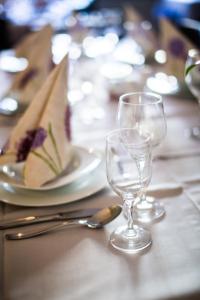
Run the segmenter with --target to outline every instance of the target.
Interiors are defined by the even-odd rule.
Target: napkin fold
[[[139,14],[133,6],[134,5],[126,4],[124,5],[124,9],[125,17],[126,21],[134,23],[141,23],[143,20],[142,16]]]
[[[24,174],[24,182],[26,186],[33,187],[38,187],[56,177],[64,170],[71,160],[72,155],[71,150],[71,146],[69,140],[69,108],[67,104],[67,76],[68,60],[66,56],[54,69],[50,74],[42,87],[35,96],[32,102],[11,133],[9,140],[4,152],[0,157],[0,164],[15,162],[25,161]]]
[[[13,82],[7,94],[12,94],[20,103],[25,105],[29,104],[35,95],[38,90],[43,84],[51,69],[52,61],[51,41],[53,32],[51,25],[47,25],[37,33],[31,33],[21,44],[17,46],[16,51],[16,55],[26,57],[28,60],[28,67],[23,71],[15,75]]]
[[[45,27],[41,30],[36,32],[32,32],[26,35],[23,39],[19,41],[15,47],[15,53],[16,57],[20,57],[29,58],[31,51],[32,53],[32,48],[33,48],[37,41],[37,39],[45,29],[46,31],[46,27]]]
[[[167,55],[167,62],[165,66],[165,70],[168,75],[174,75],[180,82],[184,81],[184,75],[185,63],[187,56],[188,49],[195,48],[195,47],[178,29],[177,30],[173,24],[165,18],[160,18],[161,38],[161,42],[162,48],[166,51]]]
[[[157,43],[157,38],[152,26],[150,22],[144,19],[144,17],[132,6],[134,5],[126,4],[124,6],[124,11],[127,28],[129,35],[131,35],[136,43],[141,47],[144,53],[146,58],[152,58],[158,46]]]

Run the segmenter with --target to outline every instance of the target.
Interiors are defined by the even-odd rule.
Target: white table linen
[[[0,293],[1,299],[10,300],[84,300],[88,299],[103,300],[126,300],[135,299],[139,300],[190,299],[200,299],[200,217],[198,208],[191,199],[191,195],[199,199],[200,195],[200,188],[197,192],[197,182],[185,183],[184,178],[199,175],[200,156],[154,161],[152,184],[177,183],[185,189],[175,194],[167,193],[161,198],[166,210],[166,216],[159,222],[148,226],[151,230],[153,242],[150,248],[141,254],[133,255],[122,254],[109,245],[109,235],[119,225],[125,222],[123,214],[100,230],[95,230],[79,227],[57,231],[41,237],[19,241],[8,241],[3,238],[3,234],[14,230],[0,231]],[[162,151],[172,151],[199,149],[199,143],[185,139],[183,134],[178,134],[174,131],[182,132],[184,127],[191,126],[197,121],[198,110],[195,102],[170,97],[164,101],[168,118],[168,134]],[[88,198],[77,202],[55,207],[41,208],[23,208],[0,203],[0,218],[7,218],[52,212],[85,207],[104,207],[121,201],[108,187],[104,190]],[[106,115],[104,120],[96,122],[93,126],[73,121],[73,141],[78,144],[104,149],[106,132],[115,127],[116,103],[103,103],[106,107]],[[10,129],[6,118],[0,117],[1,146],[6,139]],[[195,196],[191,191],[196,188]],[[36,225],[42,227],[48,224]]]

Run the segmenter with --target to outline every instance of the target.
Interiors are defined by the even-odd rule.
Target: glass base
[[[133,214],[133,219],[143,223],[150,223],[156,221],[157,221],[163,217],[165,213],[165,210],[163,206],[160,202],[156,200],[152,197],[148,197],[148,195],[145,200],[141,201],[137,201],[139,202],[135,205],[135,208]]]
[[[135,225],[133,231],[128,230],[128,226],[122,226],[118,228],[111,234],[110,241],[111,245],[118,250],[123,252],[130,253],[136,253],[150,246],[151,242],[152,242],[150,232],[147,230],[141,227]]]

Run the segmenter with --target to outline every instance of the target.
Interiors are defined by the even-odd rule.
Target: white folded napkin
[[[3,164],[17,161],[18,162],[25,160],[24,177],[25,185],[32,187],[38,187],[59,175],[67,166],[71,159],[71,147],[69,141],[69,109],[67,105],[67,75],[68,61],[66,56],[60,64],[56,66],[47,79],[44,84],[35,97],[27,110],[13,130],[10,137],[4,154],[0,156],[0,164]]]
[[[51,69],[52,61],[51,41],[53,32],[52,26],[48,25],[43,28],[43,29],[36,33],[32,33],[28,39],[23,42],[21,46],[22,47],[18,46],[17,54],[24,56],[28,59],[28,67],[23,71],[15,75],[13,82],[7,94],[13,94],[21,104],[29,104],[35,95],[38,90],[43,84]]]
[[[167,55],[167,62],[165,65],[165,70],[168,75],[172,75],[176,76],[176,78],[180,80],[180,82],[184,81],[184,75],[185,63],[187,56],[188,49],[195,48],[193,44],[177,29],[166,18],[160,18],[161,38],[161,42],[162,48],[166,51]]]

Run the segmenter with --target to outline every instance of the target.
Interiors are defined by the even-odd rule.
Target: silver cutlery
[[[97,212],[100,211],[100,208],[88,208],[86,209],[81,209],[69,211],[59,212],[51,214],[39,215],[41,216],[35,215],[29,215],[31,216],[22,217],[14,219],[0,221],[0,230],[2,230],[23,226],[35,224],[46,222],[54,221],[67,220],[83,218],[90,217]]]
[[[76,219],[68,221],[65,221],[60,224],[55,225],[42,229],[35,229],[24,233],[22,232],[11,233],[5,234],[5,238],[9,240],[17,240],[26,239],[42,235],[56,230],[64,228],[69,226],[70,227],[74,225],[79,225],[86,226],[92,229],[97,229],[102,227],[113,220],[120,214],[122,210],[121,206],[117,205],[112,205],[112,206],[105,208],[102,209],[89,218]]]

